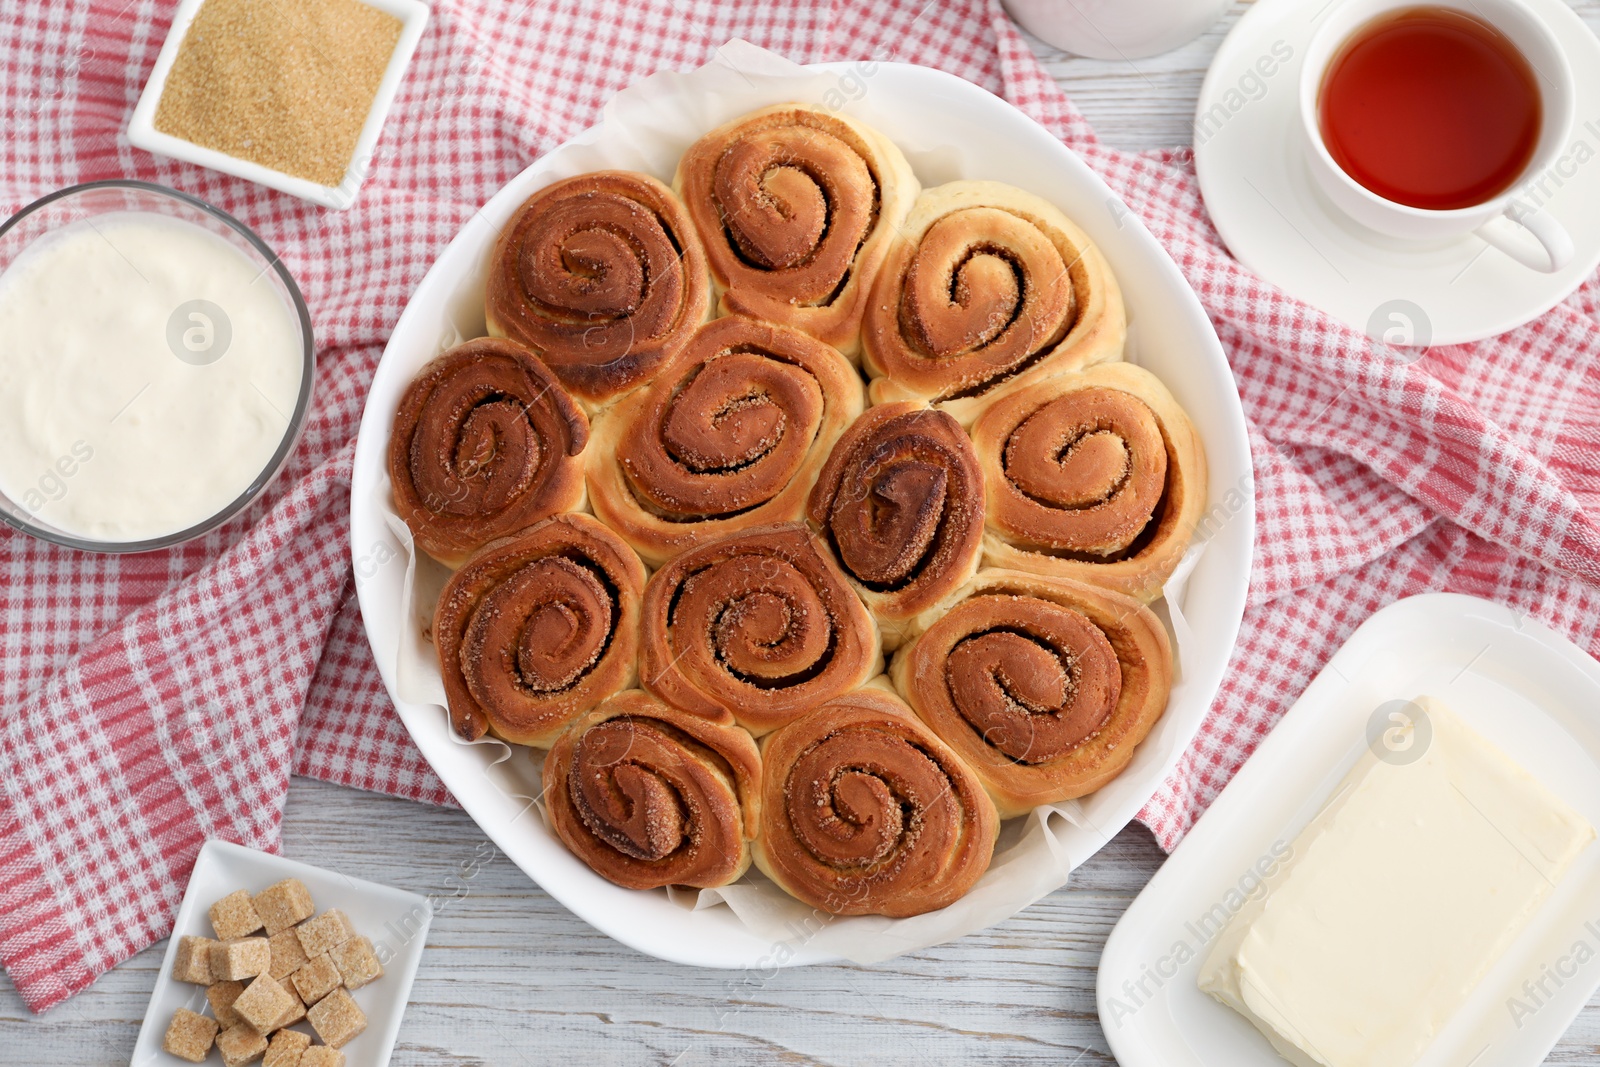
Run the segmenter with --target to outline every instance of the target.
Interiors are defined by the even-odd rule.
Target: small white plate
[[[336,186],[325,185],[244,160],[156,130],[153,124],[159,100],[183,39],[204,0],[181,0],[175,11],[169,32],[130,120],[128,135],[132,145],[150,152],[231,174],[336,210],[349,208],[370,169],[372,156],[389,111],[427,21],[430,8],[421,0],[360,0],[368,5],[392,15],[402,22],[402,30],[357,140],[355,150],[342,182]]]
[[[374,375],[357,442],[351,488],[351,545],[363,621],[380,672],[409,733],[447,787],[502,851],[554,897],[601,931],[644,953],[697,966],[759,968],[831,961],[858,932],[875,929],[876,919],[856,916],[781,945],[746,925],[726,905],[690,910],[661,891],[630,891],[603,880],[567,850],[534,810],[540,762],[521,748],[505,761],[499,745],[459,743],[441,706],[406,696],[399,665],[402,643],[438,671],[408,609],[406,557],[389,524],[387,445],[401,394],[421,367],[454,342],[484,334],[483,290],[489,251],[506,221],[530,195],[556,179],[611,166],[646,171],[669,181],[681,153],[707,130],[757,107],[795,99],[838,109],[874,126],[903,148],[924,188],[963,177],[1003,180],[1049,199],[1079,224],[1101,249],[1120,283],[1130,318],[1129,359],[1159,375],[1190,414],[1204,442],[1210,474],[1206,548],[1189,577],[1182,608],[1189,625],[1177,642],[1182,672],[1163,718],[1120,777],[1079,804],[1077,821],[1058,820],[1051,833],[1070,867],[1085,862],[1134,816],[1168,775],[1208,711],[1235,642],[1248,585],[1254,521],[1252,469],[1238,392],[1219,342],[1197,298],[1165,250],[1097,175],[1050,133],[995,95],[945,72],[887,61],[799,68],[736,40],[714,62],[687,74],[660,72],[613,96],[600,123],[547,154],[507,184],[465,224],[411,296]],[[1038,878],[1041,868],[1032,864],[985,877]],[[1051,889],[1062,881],[1061,860],[1051,856]]]
[[[1471,235],[1440,242],[1407,242],[1377,234],[1349,220],[1324,199],[1298,151],[1298,84],[1306,43],[1332,2],[1299,0],[1259,0],[1242,17],[1220,47],[1202,86],[1194,124],[1195,162],[1202,195],[1218,231],[1234,256],[1263,278],[1373,338],[1410,346],[1464,343],[1503,333],[1539,316],[1569,295],[1600,263],[1600,40],[1562,0],[1526,0],[1566,46],[1577,92],[1576,123],[1566,151],[1550,172],[1524,185],[1522,198],[1549,210],[1572,235],[1576,251],[1569,265],[1551,275],[1529,270]]]
[[[285,878],[298,878],[310,891],[318,915],[331,907],[343,910],[357,933],[372,940],[385,975],[350,994],[369,1020],[366,1030],[343,1047],[347,1067],[383,1067],[389,1062],[431,922],[432,909],[426,897],[219,840],[209,840],[199,852],[130,1062],[133,1067],[184,1063],[161,1049],[167,1027],[179,1007],[209,1015],[204,986],[174,980],[171,976],[179,938],[184,935],[215,936],[207,911],[215,901],[241,888],[254,894]],[[303,1022],[293,1029],[315,1033]],[[214,1049],[210,1063],[221,1063]]]
[[[1374,615],[1355,632],[1240,770],[1117,923],[1102,954],[1097,983],[1098,1011],[1111,1048],[1123,1067],[1283,1067],[1284,1062],[1250,1023],[1196,988],[1196,977],[1222,920],[1201,925],[1216,904],[1228,912],[1242,878],[1261,858],[1288,844],[1323,805],[1366,746],[1370,718],[1385,701],[1433,694],[1597,827],[1600,819],[1600,664],[1562,636],[1506,608],[1469,596],[1429,593],[1400,601]],[[1547,902],[1437,1038],[1417,1067],[1525,1067],[1541,1062],[1600,984],[1600,845],[1586,848]],[[1402,924],[1428,901],[1395,899],[1393,922]],[[1545,988],[1530,995],[1523,983],[1543,981]],[[1512,997],[1523,1007],[1513,1017]]]

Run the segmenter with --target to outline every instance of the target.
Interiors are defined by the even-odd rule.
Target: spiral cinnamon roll
[[[951,416],[910,401],[875,406],[849,427],[832,452],[811,493],[807,515],[832,548],[845,573],[881,627],[886,651],[898,646],[906,622],[971,579],[977,568],[984,522],[984,489],[981,471],[970,439]]]
[[[892,679],[921,719],[965,760],[982,780],[1003,818],[1093,792],[1119,774],[1165,709],[1172,681],[1172,653],[1161,621],[1136,599],[1079,582],[986,568],[951,604],[924,615],[925,630],[894,657]]]
[[[762,744],[764,770],[761,827],[754,856],[758,867],[791,896],[831,914],[906,917],[943,908],[967,893],[991,863],[999,819],[980,783],[960,758],[912,715],[900,699],[876,685],[834,699],[767,737]]]
[[[674,182],[704,243],[723,311],[793,326],[855,358],[866,300],[892,234],[915,200],[919,186],[899,148],[876,131],[839,113],[799,104],[783,104],[754,112],[716,129],[699,140],[682,156]]]
[[[503,228],[490,259],[486,287],[486,318],[491,335],[511,338],[533,349],[569,390],[586,403],[600,404],[649,379],[707,317],[711,297],[703,248],[677,197],[662,182],[642,173],[603,170],[557,182],[534,194]]]
[[[683,550],[712,537],[763,524],[802,518],[808,490],[841,432],[863,409],[863,393],[859,375],[834,349],[796,330],[729,315],[702,326],[649,387],[636,391],[596,417],[587,474],[594,513],[632,545],[648,563],[658,566]]]
[[[645,571],[637,556],[614,534],[587,514],[564,514],[482,548],[453,575],[442,590],[434,617],[433,632],[453,727],[466,740],[476,740],[488,732],[510,743],[548,746],[574,718],[636,681],[637,626]]]
[[[675,706],[715,721],[737,721],[757,736],[792,720],[823,701],[858,686],[881,670],[881,646],[874,622],[835,565],[818,549],[802,523],[787,523],[761,527],[708,542],[677,557],[652,577],[644,593],[640,670],[643,687]]]
[[[1058,208],[1041,198],[996,181],[958,181],[924,191],[891,244],[889,255],[874,284],[863,328],[864,364],[873,380],[870,393],[873,403],[911,399],[937,404],[967,426],[999,391],[1019,387],[1068,371],[1121,358],[1126,329],[1121,292],[1098,248]]]
[[[419,549],[452,567],[480,546],[559,512],[583,506],[584,484],[580,456],[589,438],[589,422],[547,368],[527,350],[509,341],[485,338],[460,344],[429,363],[403,394],[390,436],[388,459],[394,503]]]
[[[1024,389],[1000,398],[973,426],[973,437],[984,472],[988,502],[984,564],[1093,582],[1148,601],[1157,597],[1191,541],[1207,495],[1207,466],[1200,439],[1182,408],[1154,375],[1132,364],[1114,363]]]
[[[597,873],[625,888],[648,889],[672,885],[712,887],[733,883],[748,867],[759,821],[761,764],[756,742],[738,727],[712,723],[668,706],[637,689],[615,695],[573,723],[551,748],[544,761],[544,793],[550,824],[567,847]]]

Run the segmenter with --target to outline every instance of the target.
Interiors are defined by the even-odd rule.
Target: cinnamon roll
[[[889,255],[874,284],[863,328],[864,365],[873,379],[870,394],[874,404],[909,398],[937,404],[967,426],[999,391],[1024,386],[1070,370],[1121,358],[1126,329],[1121,292],[1100,252],[1060,210],[1041,198],[996,181],[958,181],[924,191],[891,244]]]
[[[911,401],[875,406],[849,427],[834,449],[811,492],[808,516],[830,545],[848,577],[881,626],[885,650],[897,648],[906,622],[968,581],[977,569],[984,523],[984,488],[981,470],[970,439],[952,417]]]
[[[709,719],[738,722],[758,736],[792,720],[827,699],[854,688],[881,670],[881,647],[874,622],[837,567],[817,547],[802,523],[787,523],[757,528],[711,541],[682,554],[653,576],[644,592],[640,670],[643,686],[671,704]]]
[[[1165,709],[1172,681],[1172,656],[1168,637],[1159,619],[1136,599],[1079,582],[986,568],[947,606],[924,615],[925,630],[894,656],[892,680],[922,720],[965,760],[982,780],[1003,818],[1022,814],[1035,807],[1086,795],[1110,781],[1124,768]]]
[[[791,896],[831,914],[907,917],[943,908],[967,893],[990,865],[998,830],[998,816],[982,786],[962,760],[911,714],[901,699],[875,686],[835,698],[767,737],[762,744],[764,770],[761,829],[754,856],[758,867]]]
[[[998,400],[973,426],[973,437],[984,472],[988,503],[984,564],[1089,581],[1148,601],[1157,598],[1190,542],[1207,498],[1207,466],[1200,439],[1182,408],[1154,375],[1132,364],[1114,363],[1017,391]]]
[[[476,740],[488,732],[510,743],[548,746],[575,717],[635,682],[638,622],[645,571],[637,556],[613,533],[587,514],[564,514],[484,547],[450,578],[441,593],[434,617],[433,632],[453,727],[466,740]]]
[[[872,281],[885,255],[888,239],[914,202],[919,186],[899,148],[876,131],[842,114],[800,104],[785,104],[759,110],[715,129],[690,147],[679,163],[675,184],[704,243],[723,311],[793,326],[838,348],[853,359],[859,350],[860,324]]]
[[[738,727],[712,723],[669,706],[636,689],[614,695],[575,722],[553,745],[544,760],[544,794],[549,822],[568,848],[601,876],[628,889],[648,889],[674,885],[713,887],[733,883],[748,867],[759,820],[761,765],[756,742]]]
[[[543,364],[527,350],[510,341],[484,338],[460,344],[429,363],[403,394],[389,439],[388,461],[394,504],[420,549],[447,565],[457,565],[476,548],[561,511],[580,508],[585,500],[581,455],[590,435],[586,417]]]
[[[491,335],[511,338],[533,349],[572,393],[589,404],[600,404],[649,379],[709,314],[710,294],[704,251],[678,199],[662,182],[642,173],[603,170],[559,181],[535,193],[503,228],[490,259],[486,287],[486,318]]]
[[[863,409],[863,393],[859,375],[836,350],[796,330],[730,315],[703,326],[649,387],[634,392],[596,417],[587,474],[594,513],[627,540],[650,565],[660,565],[683,550],[712,537],[750,527],[802,517],[809,488],[841,432]]]

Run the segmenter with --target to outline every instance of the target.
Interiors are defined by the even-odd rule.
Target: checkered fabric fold
[[[533,159],[593,122],[610,94],[656,70],[696,67],[726,40],[739,36],[796,60],[889,59],[940,67],[1006,97],[1083,155],[1165,245],[1202,299],[1229,354],[1250,423],[1258,512],[1255,569],[1241,638],[1205,728],[1140,817],[1171,848],[1334,650],[1372,612],[1397,598],[1432,589],[1473,593],[1510,605],[1600,652],[1600,285],[1594,280],[1540,320],[1491,342],[1434,349],[1413,365],[1387,358],[1357,334],[1252,276],[1228,256],[1203,209],[1187,150],[1134,154],[1103,147],[992,0],[733,3],[439,0],[356,207],[336,214],[217,173],[150,156],[129,146],[124,129],[172,17],[168,0],[20,0],[0,6],[1,211],[78,181],[134,176],[187,190],[242,218],[280,252],[307,294],[320,346],[316,411],[293,463],[267,500],[224,528],[174,551],[120,557],[79,554],[0,531],[0,958],[28,1005],[40,1011],[85,987],[106,969],[167,934],[199,845],[210,835],[275,849],[290,773],[437,803],[451,800],[407,737],[380,684],[361,630],[346,540],[351,443],[383,341],[425,269],[478,206]]]

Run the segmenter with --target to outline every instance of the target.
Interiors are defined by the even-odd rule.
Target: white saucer
[[[1306,44],[1332,0],[1259,0],[1242,17],[1219,49],[1201,89],[1194,132],[1197,173],[1205,203],[1225,244],[1244,265],[1292,295],[1369,334],[1399,344],[1416,345],[1465,343],[1508,331],[1540,315],[1569,295],[1600,263],[1600,40],[1562,0],[1527,0],[1566,46],[1577,92],[1576,124],[1563,159],[1548,173],[1524,186],[1523,197],[1548,209],[1570,232],[1577,252],[1564,270],[1546,275],[1521,266],[1473,236],[1420,245],[1378,235],[1347,219],[1322,198],[1298,149],[1298,82]]]

